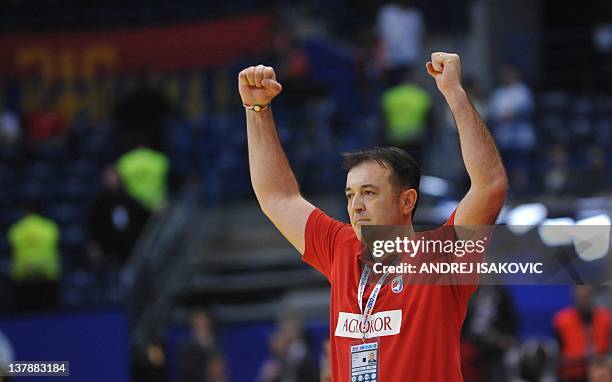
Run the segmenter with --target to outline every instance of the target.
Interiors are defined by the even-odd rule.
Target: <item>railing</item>
[[[195,239],[204,233],[206,228],[200,221],[198,210],[199,189],[196,182],[187,182],[170,207],[155,218],[146,229],[135,249],[132,257],[122,273],[122,284],[126,292],[126,307],[131,319],[132,327],[132,344],[138,347],[143,346],[151,335],[159,331],[166,321],[178,282],[191,271],[188,253],[194,253],[189,248],[199,241]]]

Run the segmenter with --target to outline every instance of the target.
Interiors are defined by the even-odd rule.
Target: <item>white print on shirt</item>
[[[361,325],[361,314],[356,314],[343,312],[339,312],[338,321],[334,336],[363,339],[363,332],[367,333],[365,338],[371,338],[385,336],[395,335],[400,333],[402,317],[402,310],[396,310],[384,311],[371,315],[365,325]]]

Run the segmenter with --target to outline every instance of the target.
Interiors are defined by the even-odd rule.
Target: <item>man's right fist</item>
[[[274,97],[278,95],[282,91],[282,87],[280,83],[276,81],[275,73],[273,68],[262,65],[252,66],[241,71],[238,77],[238,83],[239,91],[243,104],[251,106],[256,105],[264,106],[270,103]]]

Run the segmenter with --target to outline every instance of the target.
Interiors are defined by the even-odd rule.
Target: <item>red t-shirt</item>
[[[428,382],[446,382],[463,381],[460,365],[460,335],[467,308],[467,301],[477,286],[441,285],[404,285],[398,292],[391,281],[382,287],[369,320],[373,331],[371,337],[379,339],[379,376],[377,382],[403,382],[407,381]],[[350,382],[350,345],[363,337],[357,328],[361,314],[357,299],[359,280],[362,272],[359,258],[362,246],[350,225],[332,219],[317,208],[308,218],[305,233],[305,252],[302,259],[325,275],[331,285],[330,330],[330,344],[333,381]],[[373,288],[373,283],[367,283],[363,296],[364,307]],[[453,225],[452,216],[446,224]]]

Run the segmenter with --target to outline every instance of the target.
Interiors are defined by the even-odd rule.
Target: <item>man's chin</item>
[[[356,236],[359,241],[362,241],[361,229],[361,225],[358,224],[353,226],[353,229]]]
[[[363,227],[366,226],[371,225],[373,224],[369,221],[363,221],[365,222],[360,222],[355,224],[353,227],[355,233],[357,237],[361,242],[362,239]]]

